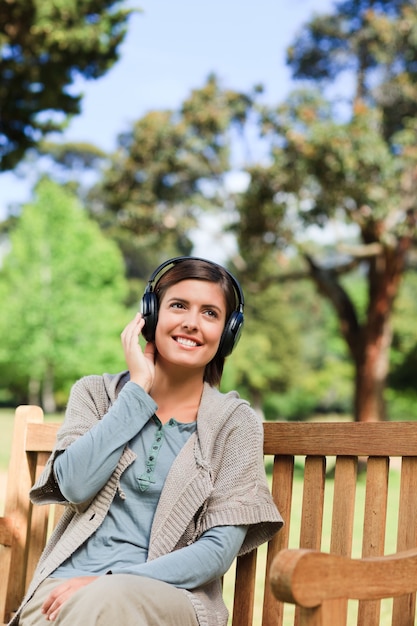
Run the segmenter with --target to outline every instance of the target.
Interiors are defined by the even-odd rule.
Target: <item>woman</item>
[[[62,626],[118,625],[131,626],[226,626],[228,613],[222,599],[221,579],[237,554],[244,554],[270,538],[283,524],[267,488],[262,452],[262,424],[253,410],[234,392],[223,394],[217,390],[225,359],[238,341],[243,322],[243,297],[239,284],[222,266],[194,257],[176,257],[159,266],[152,275],[142,299],[142,310],[125,328],[121,337],[128,370],[117,375],[87,376],[73,385],[65,418],[54,450],[42,475],[30,492],[34,503],[64,502],[67,507],[41,558],[22,607],[10,624],[37,626],[53,621]],[[148,341],[142,351],[138,340],[141,332]]]

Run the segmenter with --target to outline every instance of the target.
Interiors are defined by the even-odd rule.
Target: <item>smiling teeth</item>
[[[192,347],[194,347],[198,345],[196,342],[185,338],[179,337],[175,340],[180,344]]]

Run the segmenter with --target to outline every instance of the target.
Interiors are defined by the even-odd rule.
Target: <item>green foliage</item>
[[[290,421],[302,421],[306,419],[314,413],[317,403],[317,398],[313,395],[307,393],[303,390],[295,386],[290,388],[287,392],[280,394],[272,393],[265,395],[263,406],[264,418],[269,421],[283,420]]]
[[[88,218],[76,199],[64,189],[46,179],[39,182],[34,203],[25,206],[15,229],[10,236],[11,249],[5,258],[0,275],[0,297],[2,301],[0,363],[3,381],[23,397],[28,397],[28,388],[43,390],[44,395],[50,387],[67,391],[69,383],[83,374],[122,367],[119,334],[127,320],[121,304],[126,294],[122,257],[114,243],[104,238],[97,225]]]
[[[303,29],[288,51],[288,61],[296,78],[307,79],[323,84],[331,84],[350,73],[355,73],[356,98],[365,99],[370,107],[377,106],[382,112],[384,139],[389,140],[403,125],[403,120],[417,116],[417,102],[415,57],[417,50],[416,28],[417,20],[414,0],[386,0],[380,3],[369,0],[345,0],[336,4],[336,11],[326,15],[315,16]]]
[[[296,281],[284,286],[288,298],[287,313],[291,318],[291,325],[295,327],[298,351],[295,371],[290,385],[278,393],[272,389],[265,393],[263,406],[266,419],[303,420],[314,414],[352,414],[351,386],[352,374],[352,366],[347,357],[345,345],[340,335],[334,315],[326,301],[318,300],[311,283],[307,281]],[[286,365],[286,358],[283,354],[283,364]]]
[[[405,391],[398,391],[392,388],[388,388],[387,393],[387,403],[390,420],[397,421],[402,421],[417,420],[417,394],[415,389],[408,389]]]
[[[361,0],[337,2],[332,14],[314,17],[303,29],[289,52],[289,61],[296,77],[310,80],[314,87],[295,91],[281,105],[259,109],[262,129],[271,146],[269,162],[251,167],[249,188],[238,203],[239,217],[235,225],[239,246],[252,282],[280,280],[309,276],[320,294],[328,300],[337,316],[341,335],[354,368],[354,419],[371,420],[385,418],[383,391],[388,367],[391,316],[409,256],[416,244],[417,209],[416,198],[417,189],[415,136],[417,113],[415,93],[415,73],[417,13],[414,2],[391,2],[377,3]],[[333,235],[333,243],[318,253],[305,230],[313,226]],[[288,274],[288,261],[296,249],[305,261],[304,270]],[[344,75],[349,75],[350,94],[344,87],[342,108],[337,90]],[[342,277],[353,271],[354,282]],[[325,88],[332,86],[329,99]]]
[[[315,413],[329,414],[334,413],[352,414],[351,386],[352,366],[347,357],[346,349],[330,307],[324,302],[318,300],[309,281],[296,281],[282,285],[276,284],[257,294],[247,292],[248,312],[241,341],[226,364],[222,385],[224,389],[237,388],[243,397],[249,398],[254,406],[264,413],[266,420],[287,419],[302,420]]]
[[[191,232],[197,225],[199,217],[203,211],[223,212],[227,197],[223,177],[230,168],[230,129],[242,124],[252,103],[251,97],[221,88],[215,76],[210,76],[202,88],[194,90],[177,111],[152,111],[137,121],[129,131],[120,135],[117,149],[104,173],[103,178],[89,196],[95,217],[108,234],[118,242],[126,262],[128,276],[145,279],[156,265],[170,256],[190,253],[192,249]]]
[[[289,388],[297,376],[298,349],[297,330],[285,296],[274,284],[269,289],[258,292],[246,293],[245,322],[243,333],[235,352],[226,364],[223,382],[224,388],[236,388],[241,390],[243,395],[250,397],[253,404],[261,410],[265,395],[271,392],[283,391]]]
[[[171,255],[192,253],[194,230],[206,213],[232,224],[239,248],[231,267],[241,280],[246,296],[246,324],[240,345],[226,365],[223,388],[236,387],[269,416],[300,417],[311,411],[353,411],[358,420],[361,405],[375,407],[364,418],[382,415],[380,372],[386,370],[391,318],[394,326],[390,384],[394,394],[411,388],[416,361],[413,307],[399,300],[392,318],[393,309],[416,239],[417,210],[416,85],[415,73],[417,14],[414,2],[350,0],[335,3],[333,14],[317,16],[303,28],[288,56],[295,77],[310,80],[314,87],[297,90],[275,107],[260,107],[255,93],[245,94],[222,88],[214,75],[200,88],[192,91],[177,111],[151,111],[118,138],[118,147],[101,173],[106,157],[88,146],[49,147],[53,159],[71,174],[95,167],[100,181],[88,195],[87,207],[107,236],[119,244],[131,287],[130,302],[136,301],[138,289],[158,263]],[[227,174],[235,168],[236,140],[243,136],[249,147],[256,124],[269,158],[241,166],[249,176],[249,186],[242,194],[232,193],[226,184]],[[13,379],[24,385],[26,373],[13,365]],[[349,396],[349,385],[355,380],[354,403]],[[375,395],[364,402],[364,389]],[[343,83],[342,105],[337,88]],[[71,372],[77,369],[66,356]]]
[[[394,310],[393,321],[393,340],[391,350],[391,370],[389,378],[389,384],[393,393],[397,392],[401,395],[413,394],[416,387],[417,355],[417,341],[415,329],[415,321],[417,314],[417,274],[414,272],[409,272],[405,277],[401,291]]]
[[[77,115],[80,111],[81,94],[72,89],[76,78],[96,79],[104,74],[118,59],[118,49],[125,36],[127,22],[132,10],[124,8],[121,0],[22,0],[18,2],[2,2],[0,8],[0,170],[12,169],[19,162],[28,148],[36,145],[47,132],[62,130],[68,115]]]

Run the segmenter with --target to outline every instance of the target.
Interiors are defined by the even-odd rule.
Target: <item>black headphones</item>
[[[147,341],[154,341],[157,322],[158,320],[158,300],[154,290],[155,285],[161,276],[175,265],[185,260],[198,261],[203,261],[212,265],[220,268],[221,266],[211,261],[197,257],[192,257],[180,256],[168,260],[157,267],[150,277],[144,293],[141,300],[141,310],[142,314],[145,319],[145,325],[142,331],[143,335]],[[237,304],[236,310],[232,313],[226,323],[221,337],[217,354],[223,358],[227,356],[232,352],[240,337],[244,321],[243,309],[244,307],[244,299],[242,290],[240,285],[232,274],[222,267],[231,280],[236,294]]]

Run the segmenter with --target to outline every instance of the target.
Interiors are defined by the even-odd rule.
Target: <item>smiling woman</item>
[[[80,623],[86,626],[124,624],[128,626],[149,626],[159,623],[169,626],[227,626],[228,613],[222,598],[221,580],[237,555],[246,553],[271,538],[283,523],[269,491],[263,461],[263,428],[259,417],[236,392],[220,393],[218,389],[225,359],[237,344],[243,324],[243,295],[239,283],[225,268],[204,259],[179,256],[160,265],[151,276],[141,302],[142,309],[121,333],[122,345],[128,370],[118,374],[84,377],[73,386],[63,426],[58,433],[56,445],[44,471],[30,493],[34,503],[59,502],[68,506],[41,558],[24,603],[11,624],[42,626],[46,620],[65,626]],[[142,351],[138,338],[142,332],[148,342]]]

